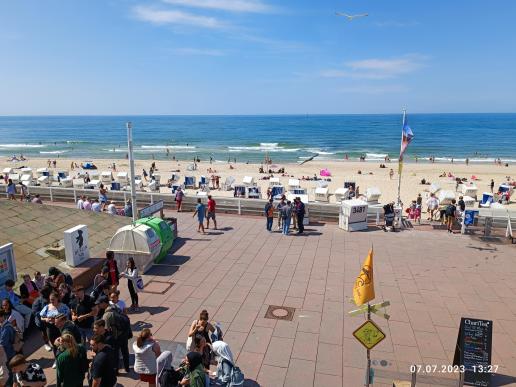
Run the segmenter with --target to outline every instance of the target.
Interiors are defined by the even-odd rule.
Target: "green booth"
[[[136,220],[136,224],[142,224],[147,226],[153,229],[159,238],[161,242],[161,250],[159,254],[155,259],[154,263],[159,263],[167,254],[171,248],[173,244],[174,239],[174,235],[170,226],[169,223],[162,219],[157,217],[147,217]]]

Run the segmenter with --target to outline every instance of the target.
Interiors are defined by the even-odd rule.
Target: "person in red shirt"
[[[209,228],[210,218],[213,219],[214,227],[215,230],[217,230],[216,214],[215,213],[216,203],[214,199],[213,199],[211,195],[208,195],[207,210],[207,227],[205,228]]]
[[[117,263],[114,257],[114,252],[112,251],[107,251],[106,254],[106,259],[107,259],[104,265],[105,268],[106,266],[109,270],[109,274],[108,279],[109,285],[114,285],[118,286],[119,282],[119,271],[117,265]]]

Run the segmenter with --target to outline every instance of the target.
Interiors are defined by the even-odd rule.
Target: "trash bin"
[[[143,224],[147,226],[152,228],[155,232],[160,240],[161,244],[161,249],[159,255],[155,259],[155,263],[159,263],[167,254],[172,246],[174,239],[171,227],[166,221],[160,218],[154,217],[145,217],[147,218],[142,218],[136,221],[136,224]]]
[[[124,269],[129,256],[133,258],[138,269],[143,273],[147,271],[152,265],[161,252],[161,241],[154,229],[144,224],[137,224],[124,226],[117,230],[110,242],[108,249],[114,252],[119,268]]]
[[[350,200],[346,200],[342,201],[342,203],[339,214],[339,228],[343,229],[347,231],[356,231],[363,230],[368,228],[367,223],[367,214],[368,206],[367,202],[361,200],[355,199]]]

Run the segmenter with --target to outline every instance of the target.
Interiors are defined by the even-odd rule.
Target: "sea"
[[[268,156],[275,163],[299,162],[315,156],[315,160],[343,160],[346,156],[352,160],[363,156],[368,161],[381,161],[387,156],[394,160],[399,157],[402,121],[402,114],[383,115],[270,115],[248,116],[6,116],[0,116],[0,158],[20,157],[71,158],[81,162],[98,158],[123,159],[127,154],[127,137],[126,122],[132,122],[135,157],[139,159],[175,159],[190,160],[197,158],[219,162],[261,162]],[[407,119],[415,136],[406,153],[405,161],[426,160],[433,156],[436,162],[463,161],[468,157],[470,162],[492,162],[499,157],[503,162],[516,163],[516,114],[408,114]]]

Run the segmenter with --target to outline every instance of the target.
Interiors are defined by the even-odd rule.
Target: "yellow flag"
[[[354,300],[357,306],[362,305],[374,299],[375,297],[374,285],[373,276],[373,249],[371,248],[367,257],[364,263],[360,273],[355,282],[353,290],[353,294]]]

